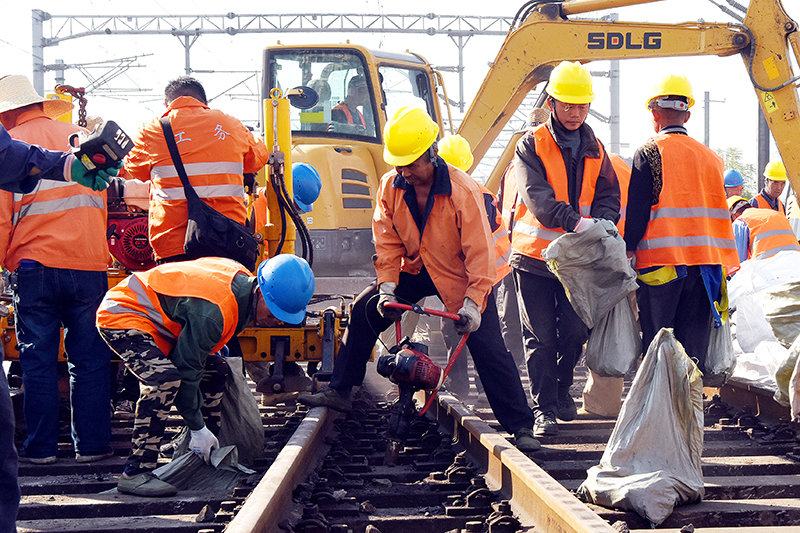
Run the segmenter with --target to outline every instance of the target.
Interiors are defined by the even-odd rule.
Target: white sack
[[[701,465],[703,438],[702,380],[698,367],[689,358],[670,330],[662,329],[653,340],[636,375],[599,465],[589,468],[587,478],[578,489],[578,493],[583,499],[605,507],[614,507],[634,511],[655,525],[661,524],[671,513],[675,506],[702,500],[704,493]]]
[[[789,385],[789,399],[791,410],[791,414],[792,422],[796,422],[800,421],[800,372],[798,372],[798,368],[800,368],[800,358],[798,358],[795,365]]]
[[[588,367],[600,376],[605,377],[624,377],[627,373],[637,362],[642,350],[642,344],[639,325],[632,304],[630,297],[621,300],[603,317],[598,322],[591,332],[586,346],[585,353]]]
[[[703,385],[713,387],[721,387],[730,378],[734,371],[736,363],[730,325],[729,320],[720,327],[711,327],[710,340],[705,362],[705,372],[703,376]]]
[[[624,378],[620,377],[602,377],[589,369],[587,380],[582,395],[583,409],[593,414],[605,417],[615,418],[619,415],[624,385]]]
[[[775,380],[775,375],[779,365],[788,355],[788,350],[776,341],[766,341],[759,344],[753,352],[737,353],[737,363],[732,378],[739,382],[753,385],[772,391],[777,391],[777,384]]]
[[[777,342],[755,294],[749,293],[739,295],[735,304],[731,300],[731,307],[735,309],[731,316],[732,323],[735,327],[736,338],[743,351],[747,353],[754,352],[757,346],[763,342]]]
[[[578,315],[590,329],[621,300],[630,293],[637,290],[636,273],[630,266],[625,251],[625,245],[616,228],[610,221],[601,220],[579,233],[566,233],[553,240],[541,254],[548,267],[557,277],[564,287],[571,304]]]
[[[777,388],[774,394],[775,401],[786,406],[790,406],[790,385],[800,353],[800,337],[798,337],[791,345],[787,352],[783,353],[784,357],[779,362],[774,376]]]
[[[800,281],[773,286],[761,292],[761,305],[766,319],[778,341],[789,348],[800,333]]]

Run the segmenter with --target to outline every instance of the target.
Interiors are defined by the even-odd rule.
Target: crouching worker
[[[298,324],[303,321],[307,305],[314,291],[314,277],[307,263],[299,257],[282,253],[258,266],[256,278],[236,261],[216,257],[164,264],[147,271],[133,274],[107,293],[97,313],[97,326],[103,339],[140,381],[140,395],[137,403],[132,439],[132,449],[117,487],[120,492],[143,496],[169,496],[178,492],[175,487],[156,478],[151,472],[156,465],[170,407],[174,404],[190,431],[189,449],[202,456],[207,463],[212,449],[219,446],[215,433],[219,430],[221,408],[220,404],[229,370],[226,361],[216,353],[235,335],[252,322],[264,327],[285,323]]]
[[[466,320],[455,328],[459,334],[471,333],[467,345],[493,412],[504,429],[515,436],[516,446],[522,451],[536,451],[541,445],[532,435],[533,414],[528,406],[517,369],[502,340],[495,301],[491,291],[496,275],[494,246],[484,204],[484,197],[478,184],[464,172],[447,164],[437,153],[438,125],[421,109],[403,107],[384,128],[384,160],[396,168],[382,177],[372,223],[376,254],[377,280],[362,292],[354,302],[350,320],[335,362],[329,388],[315,394],[299,395],[298,402],[314,406],[324,405],[339,410],[349,410],[351,387],[361,385],[373,347],[380,334],[402,316],[402,311],[386,306],[389,302],[414,303],[427,296],[438,295],[449,312],[461,314]]]

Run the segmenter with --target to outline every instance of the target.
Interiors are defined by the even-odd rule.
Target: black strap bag
[[[225,216],[208,205],[199,197],[189,181],[176,144],[173,131],[168,117],[162,117],[160,121],[170,154],[183,186],[187,201],[188,219],[184,247],[184,251],[190,260],[205,257],[227,257],[240,263],[248,269],[254,272],[259,252],[259,242],[249,228]]]

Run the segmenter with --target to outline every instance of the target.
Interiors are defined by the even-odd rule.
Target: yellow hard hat
[[[473,161],[473,157],[469,143],[465,138],[458,134],[453,135],[446,135],[438,144],[438,152],[444,161],[466,172],[471,168]]]
[[[745,198],[741,196],[732,196],[727,199],[727,204],[729,209],[733,213],[739,210],[742,206],[736,204],[740,204],[742,202],[749,205],[749,201]],[[733,208],[736,207],[736,209]]]
[[[691,84],[685,75],[671,74],[667,74],[655,85],[651,94],[647,101],[647,107],[649,108],[652,101],[659,97],[672,96],[682,96],[688,99],[688,109],[693,106],[695,102]]]
[[[764,177],[773,181],[787,181],[787,172],[785,167],[781,160],[776,160],[774,161],[770,161],[766,166],[764,172]]]
[[[563,61],[552,70],[550,75],[548,84],[546,88],[546,93],[555,99],[568,104],[588,104],[594,100],[594,95],[592,87],[592,78],[590,72],[584,66],[577,62]]]
[[[395,166],[404,166],[412,163],[420,157],[437,139],[439,127],[424,110],[419,108],[401,107],[386,124],[383,131],[384,139],[384,146],[383,157],[386,163]]]

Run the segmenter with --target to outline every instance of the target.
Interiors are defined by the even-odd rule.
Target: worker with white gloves
[[[423,109],[403,107],[397,112],[384,128],[384,161],[396,167],[381,178],[373,220],[373,235],[376,249],[375,264],[377,280],[362,292],[354,302],[351,319],[335,362],[329,388],[314,394],[301,394],[297,401],[308,405],[347,410],[350,406],[349,396],[352,388],[362,383],[373,347],[380,333],[390,327],[402,314],[385,304],[394,301],[413,305],[425,296],[439,296],[448,312],[460,314],[459,333],[470,334],[467,345],[495,416],[506,431],[515,435],[517,447],[524,451],[535,451],[540,445],[532,436],[533,414],[528,406],[517,369],[502,340],[495,302],[491,290],[496,277],[494,245],[481,189],[466,173],[446,163],[437,153],[438,126]]]
[[[213,450],[219,447],[219,442],[215,435],[204,425],[200,430],[190,430],[190,439],[188,447],[191,451],[203,458],[207,465],[210,461],[210,455]]]

